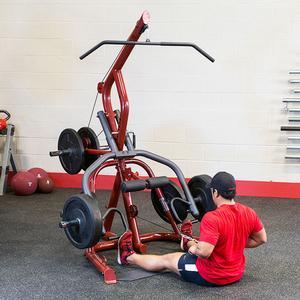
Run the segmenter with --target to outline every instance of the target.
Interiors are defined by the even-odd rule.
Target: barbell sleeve
[[[62,221],[59,223],[59,227],[62,228],[67,228],[67,227],[80,225],[80,221],[77,217],[76,219],[69,221]]]
[[[55,156],[59,156],[67,154],[68,154],[72,151],[70,149],[66,149],[64,150],[50,151],[49,154],[51,157]]]

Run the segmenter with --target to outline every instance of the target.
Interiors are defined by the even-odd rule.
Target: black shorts
[[[202,278],[198,271],[196,266],[197,256],[189,254],[190,253],[184,253],[180,258],[178,262],[178,268],[181,275],[182,279],[186,281],[195,283],[199,285],[206,286],[212,286],[214,287],[219,285],[217,285],[209,282]]]

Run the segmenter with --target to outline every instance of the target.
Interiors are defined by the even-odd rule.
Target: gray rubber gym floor
[[[230,286],[218,288],[208,288],[181,281],[176,275],[166,273],[134,281],[121,281],[114,285],[107,285],[103,283],[102,277],[84,257],[81,250],[76,249],[69,243],[62,230],[58,229],[59,213],[66,198],[79,190],[56,190],[51,195],[36,194],[25,197],[17,197],[10,193],[0,198],[0,299],[152,299],[296,299],[300,299],[300,200],[276,199],[241,198],[237,200],[250,206],[258,212],[264,222],[268,235],[268,243],[260,248],[246,250],[247,262],[247,269],[242,281]],[[168,227],[167,223],[159,219],[152,207],[149,193],[134,193],[133,198],[139,209],[140,216],[151,220]],[[149,246],[149,253],[164,253],[179,250],[178,244],[166,242],[151,242]],[[117,274],[124,276],[129,269],[115,264],[116,249],[106,252],[109,262],[115,267]],[[142,232],[161,231],[161,229],[142,221],[138,221]],[[109,192],[97,192],[102,209],[109,196]],[[116,222],[115,229],[120,230],[120,222]]]

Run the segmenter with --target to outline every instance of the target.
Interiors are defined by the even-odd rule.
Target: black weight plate
[[[172,212],[170,205],[171,200],[176,197],[180,198],[184,200],[185,200],[185,197],[183,192],[175,183],[170,181],[169,184],[168,184],[161,188],[163,194],[167,204]],[[155,191],[155,189],[151,189],[151,197],[153,205],[155,209],[158,214],[165,222],[169,223],[169,221],[165,214],[164,210]],[[187,204],[184,203],[180,201],[174,201],[173,204],[179,218],[182,220],[186,219],[188,213],[188,209]],[[178,220],[174,218],[174,219],[177,224],[181,223]]]
[[[100,144],[97,136],[93,130],[91,128],[87,127],[83,127],[78,130],[78,133],[82,141],[85,150],[86,148],[93,149],[98,149],[100,148]],[[82,169],[85,170],[95,161],[96,161],[99,156],[100,155],[93,155],[85,153],[84,155],[84,159],[82,165]]]
[[[67,173],[72,174],[77,174],[81,169],[82,164],[84,157],[84,149],[81,138],[75,130],[70,128],[66,128],[68,129],[63,130],[60,135],[58,141],[58,150],[69,150],[69,152],[61,155],[59,157],[62,166]]]
[[[193,177],[192,177],[188,183],[188,186],[192,195],[194,199],[200,215],[197,219],[200,221],[206,212],[210,211],[215,209],[216,207],[213,201],[211,192],[210,188],[207,188],[207,184],[211,182],[212,178],[208,175],[198,175]]]
[[[69,240],[76,248],[83,249],[91,247],[97,244],[101,237],[102,233],[102,224],[101,213],[96,200],[89,196],[85,194],[79,194],[70,197],[65,203],[63,210],[62,219],[64,221],[69,221],[79,219],[79,225],[68,226],[64,229],[66,235]]]

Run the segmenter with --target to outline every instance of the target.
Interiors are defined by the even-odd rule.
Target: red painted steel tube
[[[97,270],[103,274],[104,278],[104,282],[107,284],[115,284],[117,281],[116,274],[114,270],[108,266],[107,262],[104,256],[100,256],[96,254],[93,248],[89,248],[91,249],[87,249],[84,254],[89,261],[95,266]]]
[[[118,160],[112,160],[114,161],[109,161],[105,163],[95,171],[91,180],[91,189],[95,194],[96,188],[96,179],[98,175],[101,170],[107,167],[116,166],[118,165]],[[120,182],[116,183],[117,177],[115,180],[114,185],[108,206],[108,208],[113,207],[117,207],[118,197],[119,199],[120,190],[121,176],[120,178]],[[138,159],[127,159],[124,164],[134,164],[138,165],[144,169],[149,177],[154,177],[154,174],[151,168],[144,162]],[[179,234],[179,230],[175,221],[170,211],[166,211],[166,215],[174,231],[174,233]],[[112,212],[105,221],[104,225],[107,231],[110,231],[112,225],[114,213]],[[156,192],[159,198],[163,196],[161,189],[157,188]],[[131,180],[130,179],[127,175],[127,180]],[[118,189],[115,189],[115,185],[118,187]],[[132,177],[135,177],[134,172]],[[125,207],[126,205],[124,200]]]
[[[85,148],[85,152],[88,154],[95,155],[102,155],[106,153],[110,153],[112,151],[108,150],[95,149],[91,149],[87,148],[86,150]]]
[[[126,163],[139,165],[141,167],[146,171],[149,177],[154,177],[154,174],[151,168],[144,162],[138,159],[128,159],[130,160],[126,160]],[[173,229],[176,234],[179,234],[179,230],[175,221],[170,211],[170,210],[165,212],[166,216],[168,219]],[[160,188],[156,188],[155,190],[157,194],[158,198],[164,197]]]
[[[93,174],[90,179],[90,190],[95,193],[96,191],[96,179],[98,175],[101,170],[107,167],[109,167],[117,165],[118,162],[115,160],[111,161],[106,162],[97,169]]]
[[[122,74],[120,70],[114,70],[113,73],[120,101],[120,119],[118,124],[119,128],[118,138],[117,141],[118,149],[122,151],[125,142],[126,132],[129,113],[129,103],[125,85]]]
[[[116,208],[118,203],[118,200],[120,195],[120,191],[121,179],[119,173],[117,172],[115,179],[113,188],[111,194],[109,202],[107,207],[108,209],[112,207]],[[106,231],[110,231],[111,229],[115,213],[113,210],[105,219],[103,225]]]
[[[112,86],[115,81],[114,72],[121,70],[129,56],[135,45],[124,45],[120,51],[106,79],[103,84],[98,85],[98,89],[99,93],[102,93],[102,98],[104,110],[105,113],[112,132],[122,132],[126,131],[128,116],[127,117],[121,113],[120,118],[122,120],[122,124],[118,127],[115,118],[115,114],[112,107],[111,98],[111,90]],[[146,26],[150,18],[149,14],[146,10],[137,22],[136,26],[130,35],[127,40],[132,41],[137,41],[141,35],[145,26]],[[122,144],[118,144],[119,150],[123,149],[124,144],[120,143]],[[124,99],[120,98],[120,104],[122,108]]]
[[[161,241],[165,240],[178,242],[181,238],[180,236],[174,233],[170,232],[160,232],[156,233],[152,233],[142,234],[138,237],[140,237],[140,243],[143,242],[145,243],[153,241]],[[97,243],[92,249],[97,252],[102,251],[114,249],[118,248],[117,247],[118,241],[116,238],[115,240],[103,241]]]
[[[169,232],[171,233],[150,233],[141,235],[140,238],[143,243],[154,241],[176,241],[176,242],[180,241],[181,237],[179,235]]]
[[[107,241],[101,241],[96,244],[93,248],[96,252],[107,250],[113,249],[117,248],[118,240],[109,240]]]
[[[131,195],[130,193],[122,193],[125,209],[127,217],[128,225],[132,233],[133,243],[134,249],[139,252],[143,252],[142,253],[146,252],[146,246],[141,243],[138,227],[136,217],[134,217],[131,215],[130,208],[133,204],[132,200]]]

